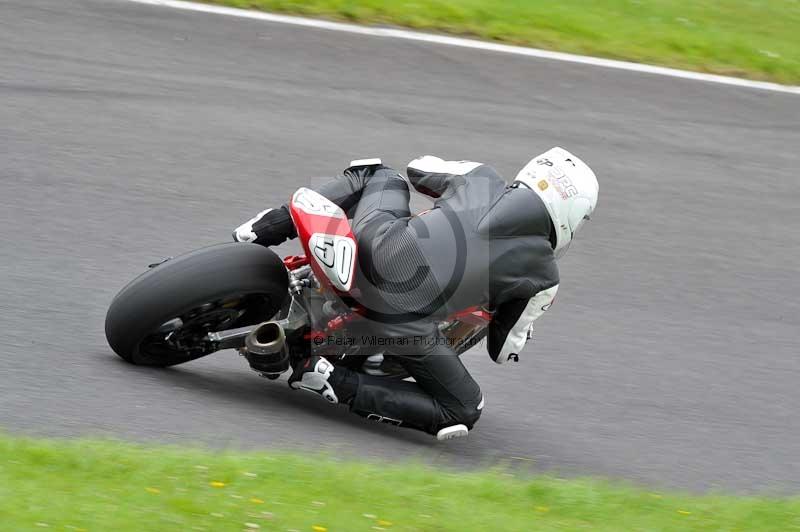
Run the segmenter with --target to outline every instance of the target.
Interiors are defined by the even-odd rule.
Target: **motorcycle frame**
[[[361,307],[350,307],[344,312],[331,317],[323,317],[324,323],[315,324],[309,311],[310,297],[322,297],[325,302],[340,301],[336,292],[330,287],[319,283],[314,272],[309,267],[309,259],[303,255],[289,255],[283,259],[289,275],[289,294],[288,303],[278,315],[283,317],[271,320],[284,330],[287,337],[296,337],[301,334],[303,339],[311,343],[318,339],[323,339],[343,329],[350,323],[361,318]],[[440,323],[440,329],[455,345],[468,342],[487,326],[492,318],[492,314],[484,309],[476,306],[456,312]],[[209,333],[205,339],[213,346],[213,350],[244,348],[246,337],[264,323]]]
[[[322,345],[328,336],[342,330],[350,323],[361,318],[365,310],[357,304],[358,291],[353,282],[356,271],[358,247],[347,217],[339,207],[313,190],[300,188],[294,194],[288,207],[305,255],[287,255],[283,260],[289,279],[289,304],[284,317],[272,321],[283,330],[285,338],[293,338],[296,344],[300,332],[310,352],[310,344]],[[456,313],[440,324],[441,332],[460,349],[468,342],[481,338],[492,317],[491,313],[479,307],[472,307]],[[205,339],[216,349],[243,348],[247,337],[263,324],[209,333]],[[343,357],[347,354],[342,350],[334,357]]]

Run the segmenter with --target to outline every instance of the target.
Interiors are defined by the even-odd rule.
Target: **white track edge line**
[[[431,43],[567,62],[583,64],[607,68],[659,75],[677,78],[792,94],[800,94],[800,86],[794,86],[683,70],[631,62],[600,58],[475,40],[399,29],[372,27],[257,11],[179,0],[125,0],[130,2],[212,14],[230,16],[342,32]]]

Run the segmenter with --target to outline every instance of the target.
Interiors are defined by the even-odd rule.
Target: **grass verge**
[[[800,0],[602,0],[591,2],[578,0],[392,0],[204,0],[210,3],[366,23],[384,23],[425,30],[437,31],[556,50],[785,83],[800,83],[800,39],[796,36],[800,23]]]
[[[76,531],[143,530],[288,530],[322,532],[329,531],[564,530],[733,530],[784,531],[800,529],[800,499],[743,498],[659,493],[593,480],[565,480],[549,477],[518,479],[499,471],[463,473],[445,472],[415,464],[389,465],[337,461],[332,457],[212,451],[100,441],[33,440],[0,435],[0,528],[15,531],[51,529]]]

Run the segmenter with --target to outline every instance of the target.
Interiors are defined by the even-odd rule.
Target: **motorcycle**
[[[123,288],[114,298],[107,313],[105,324],[106,339],[115,353],[128,362],[139,365],[165,367],[181,364],[221,350],[235,349],[244,355],[257,355],[268,363],[257,371],[265,378],[276,379],[296,361],[314,353],[323,355],[334,364],[365,373],[393,378],[407,378],[406,371],[389,357],[384,357],[385,345],[347,341],[364,321],[365,310],[358,302],[358,291],[354,282],[358,254],[357,243],[345,213],[331,201],[310,189],[299,188],[290,201],[290,213],[305,254],[288,256],[282,259],[271,249],[253,243],[231,243],[214,245],[154,264]],[[437,324],[442,334],[459,355],[475,345],[485,337],[491,314],[477,306],[456,313]]]

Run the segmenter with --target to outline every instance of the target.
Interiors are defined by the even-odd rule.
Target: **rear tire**
[[[112,301],[106,317],[105,332],[109,345],[123,359],[133,364],[162,367],[183,363],[211,353],[199,339],[208,332],[253,324],[268,320],[280,309],[288,294],[288,275],[282,260],[271,249],[255,244],[230,243],[211,246],[165,261],[139,276],[122,289]],[[179,318],[185,327],[177,330],[184,336],[177,346],[164,340],[168,333],[161,332],[166,324]]]

